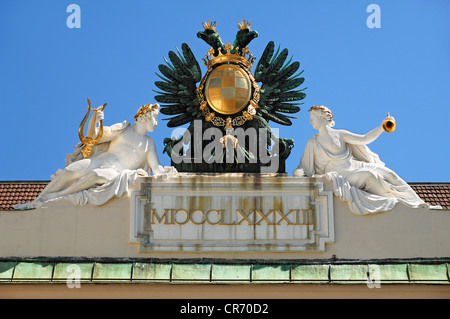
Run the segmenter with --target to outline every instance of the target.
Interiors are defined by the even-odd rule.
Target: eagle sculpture
[[[275,52],[275,44],[271,40],[267,45],[252,74],[250,69],[256,58],[251,55],[247,45],[258,36],[258,32],[250,30],[250,21],[239,22],[236,37],[232,45],[223,43],[216,29],[216,22],[208,21],[203,24],[204,30],[197,33],[197,37],[205,41],[210,47],[208,54],[203,60],[208,69],[204,77],[200,66],[189,46],[183,42],[181,51],[167,53],[169,60],[165,59],[166,64],[160,64],[158,68],[161,74],[156,73],[161,80],[154,83],[162,91],[156,91],[155,99],[161,104],[160,113],[169,116],[167,126],[174,127],[190,124],[187,130],[190,134],[194,132],[194,122],[201,123],[203,132],[210,127],[216,127],[222,130],[225,136],[232,138],[233,129],[244,128],[266,129],[267,147],[257,151],[266,155],[277,156],[281,163],[278,172],[284,172],[284,162],[289,155],[294,143],[292,139],[279,138],[274,135],[269,125],[269,121],[288,126],[292,125],[292,114],[300,112],[300,101],[305,98],[304,88],[298,89],[305,80],[301,75],[299,62],[292,62],[292,57],[287,63],[288,49],[280,50],[280,46]],[[257,172],[262,164],[258,159],[252,163],[238,162],[236,158],[233,162],[219,163],[197,162],[186,160],[176,166],[179,171],[200,172]],[[184,136],[180,138],[165,138],[165,152],[173,159],[173,155],[182,156],[185,150],[175,146],[180,143],[189,144],[191,149],[195,147],[203,149],[207,140],[198,145]],[[247,160],[254,159],[258,156],[243,143],[237,150],[244,153]],[[277,145],[278,150],[277,154],[271,154],[270,145]],[[228,150],[224,143],[225,154]]]

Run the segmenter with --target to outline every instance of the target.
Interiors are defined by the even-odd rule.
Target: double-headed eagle
[[[211,46],[204,61],[207,71],[203,77],[200,66],[189,46],[183,42],[180,51],[168,53],[169,61],[165,58],[166,64],[161,64],[158,68],[162,75],[157,74],[163,81],[156,81],[155,85],[163,92],[157,90],[155,98],[161,105],[161,113],[169,116],[167,127],[175,127],[194,122],[197,118],[202,120],[204,127],[215,126],[224,130],[239,127],[267,128],[271,132],[268,122],[272,121],[282,125],[292,125],[290,114],[300,112],[301,100],[305,98],[304,89],[296,89],[305,81],[301,75],[303,71],[297,73],[300,66],[300,62],[292,62],[292,57],[287,63],[288,49],[275,51],[274,41],[269,42],[256,66],[253,75],[250,70],[256,58],[251,55],[247,45],[258,36],[258,32],[250,30],[251,22],[246,20],[238,23],[238,31],[233,45],[223,43],[216,29],[216,22],[208,21],[202,24],[204,29],[196,35]],[[293,140],[282,140],[286,152],[291,150]],[[166,140],[166,150],[169,154],[174,141]]]

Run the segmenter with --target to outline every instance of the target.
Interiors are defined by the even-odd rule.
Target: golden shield
[[[214,69],[210,74],[205,83],[205,95],[209,105],[217,112],[221,114],[234,114],[245,108],[248,104],[251,98],[252,84],[248,75],[244,70],[236,65],[230,64],[223,64]]]

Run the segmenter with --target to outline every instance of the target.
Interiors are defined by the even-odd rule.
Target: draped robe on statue
[[[102,185],[75,193],[63,196],[62,198],[79,205],[84,205],[88,203],[99,206],[104,204],[113,197],[124,198],[128,197],[128,192],[130,184],[134,182],[139,176],[147,176],[151,175],[151,169],[147,164],[145,167],[137,169],[117,169],[112,165],[107,168],[107,169],[105,178],[109,181]],[[79,143],[75,148],[74,153],[70,154],[66,157],[66,166],[70,165],[73,162],[83,159],[80,151],[84,144]],[[131,124],[126,121],[110,126],[112,135],[119,135],[128,128]],[[93,149],[93,156],[99,156],[107,151],[109,146],[110,142],[96,144]]]
[[[333,190],[335,195],[348,202],[351,211],[356,214],[365,215],[391,210],[398,202],[412,208],[426,207],[431,208],[414,191],[411,187],[396,174],[385,166],[378,156],[365,145],[347,144],[343,151],[337,154],[330,153],[320,143],[316,134],[308,141],[300,163],[300,167],[306,176],[323,175],[333,184]]]
[[[138,176],[147,176],[151,175],[151,169],[147,164],[145,167],[133,170],[129,169],[118,169],[113,166],[106,167],[100,171],[108,181],[102,185],[52,199],[52,201],[63,199],[68,200],[79,205],[85,205],[88,203],[99,206],[104,204],[113,197],[124,198],[128,196],[128,191],[130,184],[134,182]],[[81,150],[84,145],[80,143],[75,146],[74,152],[66,156],[66,166],[82,159]],[[101,142],[93,147],[93,153],[92,158],[99,157],[106,152],[111,142]],[[131,124],[125,121],[110,126],[112,135],[118,135],[125,131]],[[14,208],[18,210],[29,209],[34,209],[42,206],[43,202],[36,200],[30,203],[16,204]],[[52,180],[63,171],[59,169],[55,174],[51,176]]]

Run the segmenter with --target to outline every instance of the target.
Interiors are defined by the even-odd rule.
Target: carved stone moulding
[[[310,252],[325,251],[326,243],[334,243],[333,197],[332,192],[324,191],[322,182],[312,182],[304,178],[282,177],[271,175],[230,173],[232,174],[182,174],[179,178],[171,180],[161,180],[149,179],[141,184],[141,189],[132,193],[131,200],[130,241],[139,243],[140,252],[164,251],[173,252],[236,252],[241,251],[275,252],[284,251],[297,252],[305,251]]]

